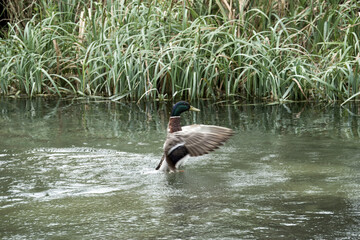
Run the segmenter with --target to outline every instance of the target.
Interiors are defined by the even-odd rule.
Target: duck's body
[[[180,114],[185,111],[200,111],[186,102],[178,102],[173,108],[169,123],[168,134],[164,146],[164,154],[159,164],[156,169],[166,171],[176,171],[184,162],[189,156],[200,156],[208,153],[216,149],[229,139],[233,132],[232,130],[228,128],[210,125],[193,125],[181,127],[180,120]]]

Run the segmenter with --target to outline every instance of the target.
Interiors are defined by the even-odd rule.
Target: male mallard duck
[[[215,150],[233,135],[233,131],[228,128],[210,125],[193,125],[181,127],[180,120],[180,114],[186,111],[200,111],[200,110],[190,105],[188,102],[180,101],[173,106],[168,127],[168,134],[164,146],[164,153],[162,158],[155,170],[176,171],[177,169],[184,161],[189,156],[200,156]]]

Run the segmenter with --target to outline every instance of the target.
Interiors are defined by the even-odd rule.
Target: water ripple
[[[8,207],[13,205],[13,203],[26,201],[26,199],[35,199],[42,201],[72,196],[84,196],[100,194],[110,194],[113,192],[132,189],[141,186],[144,182],[140,180],[147,178],[137,178],[133,175],[141,175],[148,174],[153,172],[153,166],[159,157],[155,156],[124,152],[114,150],[83,147],[75,147],[71,148],[41,148],[33,149],[24,153],[10,156],[3,153],[0,159],[7,159],[1,161],[2,165],[9,169],[17,169],[4,174],[1,179],[8,182],[7,187],[8,197],[4,197],[0,199],[3,207]]]

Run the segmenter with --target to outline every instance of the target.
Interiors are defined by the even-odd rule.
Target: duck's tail
[[[158,165],[158,166],[154,169],[159,170],[165,158],[165,154],[164,153]]]

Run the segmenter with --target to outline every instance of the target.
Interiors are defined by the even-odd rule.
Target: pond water
[[[182,115],[182,124],[198,123],[218,125],[233,128],[236,134],[222,147],[209,155],[189,159],[182,168],[185,172],[163,173],[154,170],[161,156],[171,104],[159,103],[121,103],[86,100],[73,101],[44,99],[23,100],[19,99],[0,99],[0,238],[5,239],[282,239],[355,239],[360,237],[360,139],[360,106],[355,104],[342,108],[336,104],[328,105],[291,103],[279,105],[249,105],[225,102],[219,104],[205,101],[191,103],[202,111],[198,113],[186,113]]]

